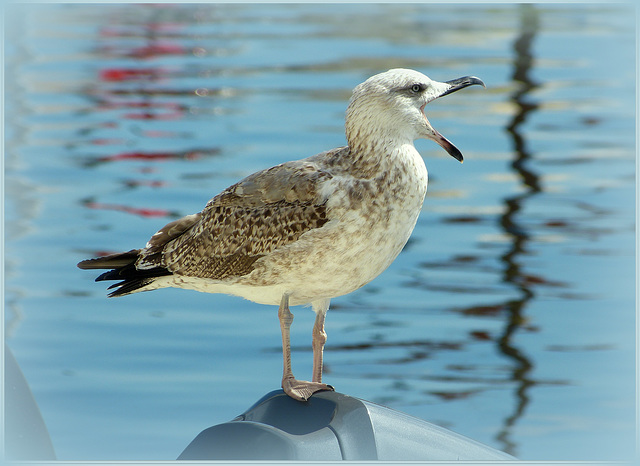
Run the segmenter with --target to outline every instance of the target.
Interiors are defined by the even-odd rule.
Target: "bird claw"
[[[322,383],[305,381],[300,381],[292,377],[283,379],[282,383],[282,387],[285,393],[292,398],[301,401],[306,401],[315,393],[319,391],[334,391],[334,388],[330,385]]]

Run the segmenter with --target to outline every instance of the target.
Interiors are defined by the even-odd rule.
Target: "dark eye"
[[[415,84],[411,86],[411,91],[415,93],[418,93],[423,91],[424,90],[424,86],[420,84]]]

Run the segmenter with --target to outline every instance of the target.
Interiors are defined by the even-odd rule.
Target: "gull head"
[[[421,138],[433,140],[446,150],[453,157],[462,162],[463,157],[460,151],[448,140],[432,127],[424,112],[425,107],[429,102],[474,84],[485,86],[479,78],[471,76],[464,77],[444,82],[439,82],[432,80],[420,72],[408,69],[394,69],[375,75],[359,85],[354,89],[346,114],[346,132],[349,146],[353,148],[363,148],[382,144],[386,146],[409,143]]]

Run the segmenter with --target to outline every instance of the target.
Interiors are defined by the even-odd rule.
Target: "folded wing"
[[[202,212],[184,217],[168,224],[155,233],[144,248],[80,262],[77,266],[84,269],[112,269],[99,276],[96,280],[122,280],[109,288],[118,288],[108,296],[119,296],[143,290],[159,277],[177,274],[191,277],[222,280],[246,275],[254,269],[254,263],[265,255],[278,248],[296,241],[306,232],[323,226],[327,221],[326,200],[319,195],[319,184],[332,177],[312,162],[303,160],[283,164],[254,174],[233,185],[209,201]]]

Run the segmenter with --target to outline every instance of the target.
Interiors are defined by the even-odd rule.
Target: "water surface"
[[[326,380],[341,392],[390,406],[528,460],[626,459],[634,452],[635,249],[634,12],[626,5],[316,4],[285,5],[233,4],[149,5],[33,4],[8,8],[6,55],[5,256],[5,338],[25,374],[47,424],[59,460],[174,460],[200,430],[233,418],[281,382],[281,361],[277,310],[231,297],[168,289],[108,301],[104,285],[93,283],[94,274],[75,268],[79,259],[142,246],[158,228],[175,218],[201,210],[209,198],[251,172],[345,144],[342,118],[352,88],[371,75],[395,67],[415,68],[440,81],[467,75],[481,76],[488,89],[470,88],[428,105],[429,120],[466,155],[462,166],[429,140],[416,142],[430,172],[429,192],[413,236],[394,264],[370,285],[334,301],[327,317]],[[310,377],[312,311],[299,308],[292,331],[294,373],[301,378]]]

